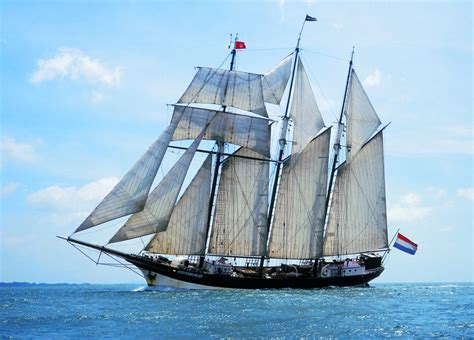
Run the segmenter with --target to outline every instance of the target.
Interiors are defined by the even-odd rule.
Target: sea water
[[[166,338],[251,337],[351,337],[355,338],[378,337],[474,337],[474,283],[438,284],[389,284],[375,283],[369,288],[333,288],[309,290],[290,289],[274,290],[200,290],[148,289],[138,285],[91,285],[87,284],[73,285],[61,284],[57,285],[7,284],[0,285],[0,338],[31,337],[47,338],[84,337]]]

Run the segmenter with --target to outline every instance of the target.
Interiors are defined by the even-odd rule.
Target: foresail
[[[145,249],[146,251],[163,254],[204,254],[205,250],[208,212],[210,191],[211,175],[212,155],[209,155],[174,208],[166,231],[160,232],[149,242]]]
[[[197,108],[181,106],[175,106],[173,116],[182,117],[171,140],[179,140],[194,139],[210,121],[211,117],[215,117],[204,134],[204,139],[208,139],[235,144],[251,149],[266,157],[269,157],[270,143],[270,131],[269,120],[264,118],[253,117],[226,112]]]
[[[290,76],[291,70],[291,63],[293,58],[293,54],[291,54],[284,59],[277,65],[275,67],[265,74],[262,80],[263,88],[264,101],[268,103],[276,104],[280,104],[283,94],[288,82]]]
[[[332,202],[330,209],[324,244],[324,256],[331,256],[357,253],[387,248],[387,227],[383,147],[383,135],[380,131],[366,144],[360,150],[351,161],[343,164],[338,170]]]
[[[261,116],[268,117],[263,98],[262,81],[262,75],[243,72],[201,67],[196,74],[188,88],[177,103],[195,103],[214,104],[232,107],[252,112]]]
[[[348,154],[347,159],[349,160],[355,156],[362,146],[372,135],[377,129],[381,123],[379,118],[361,84],[354,70],[352,70],[351,77],[350,88],[349,86],[347,107],[345,112],[347,121],[347,140]]]
[[[108,243],[113,243],[151,234],[166,230],[174,207],[189,167],[195,153],[205,133],[204,129],[198,137],[185,152],[157,186],[150,194],[143,210],[131,216],[125,224],[112,238]]]
[[[324,214],[327,186],[328,164],[330,129],[327,129],[311,141],[302,152],[291,156],[284,166],[280,181],[268,252],[268,256],[276,258],[311,258],[320,257],[322,253],[322,248],[324,221]]]
[[[300,153],[306,145],[325,125],[312,90],[310,82],[300,58],[298,60],[298,64],[294,84],[294,89],[290,113],[293,123],[292,154]]]
[[[170,124],[155,142],[151,145],[147,151],[135,164],[111,191],[76,230],[78,232],[112,220],[138,212],[144,208],[147,197],[155,177],[166,151],[172,136],[181,118],[181,114],[176,114],[173,118]]]
[[[269,162],[237,157],[232,157],[223,163],[220,180],[210,242],[210,253],[231,256],[250,256],[263,255],[267,234],[268,187],[269,181]],[[235,154],[236,156],[259,157],[254,151],[242,147]]]

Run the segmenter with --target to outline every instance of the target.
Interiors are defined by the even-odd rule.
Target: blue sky
[[[398,229],[420,245],[415,257],[393,250],[386,271],[378,281],[472,281],[474,269],[472,218],[473,206],[472,33],[472,4],[468,2],[357,2],[281,1],[197,1],[175,2],[128,1],[1,1],[1,58],[0,273],[0,281],[69,282],[128,282],[140,279],[127,271],[95,266],[54,235],[69,235],[88,213],[164,129],[172,111],[166,104],[176,102],[194,74],[194,66],[218,66],[228,54],[229,34],[237,32],[249,48],[238,55],[237,69],[262,73],[292,51],[305,13],[318,17],[319,21],[306,25],[302,43],[303,57],[327,125],[334,122],[340,108],[351,47],[356,46],[355,68],[383,122],[392,122],[385,134],[388,218],[390,236]]]

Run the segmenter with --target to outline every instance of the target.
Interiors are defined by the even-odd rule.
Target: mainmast
[[[273,216],[274,208],[276,200],[278,185],[281,176],[282,164],[284,153],[287,143],[286,137],[288,128],[289,120],[289,109],[291,101],[291,97],[294,81],[296,70],[296,66],[300,49],[300,42],[305,23],[308,17],[307,15],[301,28],[295,49],[295,53],[292,70],[290,81],[288,96],[284,116],[282,120],[282,129],[280,135],[279,142],[280,148],[279,152],[278,161],[276,168],[274,181],[272,189],[270,204],[267,223],[268,231],[267,235],[269,235],[270,228]],[[260,270],[262,270],[265,258],[266,257],[262,255],[260,263]]]
[[[325,216],[324,220],[326,220],[328,213],[328,209],[330,201],[332,189],[337,168],[339,152],[342,146],[340,145],[342,134],[344,130],[343,118],[345,109],[346,101],[352,68],[353,63],[354,47],[353,47],[349,63],[349,67],[346,82],[344,96],[339,119],[338,123],[338,127],[336,137],[334,144],[334,155],[332,167],[329,181],[328,190],[326,198],[325,212]]]
[[[206,242],[208,241],[211,224],[213,207],[214,207],[216,193],[218,174],[219,168],[221,164],[221,159],[224,152],[224,142],[220,141],[217,141],[217,148],[216,161],[213,174],[213,179],[211,189],[210,199],[209,204],[207,224],[206,235]],[[231,53],[230,71],[234,70],[235,65],[236,49],[236,43],[238,38],[237,34],[236,34]],[[200,256],[199,267],[202,268],[206,254],[202,254],[204,255]],[[227,107],[226,105],[222,105],[222,112],[226,111]],[[227,91],[227,83],[224,92],[224,98]],[[208,251],[206,246],[205,253]]]

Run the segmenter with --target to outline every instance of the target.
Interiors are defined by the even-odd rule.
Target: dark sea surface
[[[351,337],[355,338],[378,337],[474,337],[474,283],[438,284],[390,284],[374,283],[371,288],[333,288],[314,290],[186,290],[162,289],[148,290],[138,284],[134,285],[66,285],[22,285],[0,284],[0,338],[30,337],[49,338],[105,337],[148,338],[235,337],[239,338],[258,337]]]

